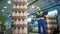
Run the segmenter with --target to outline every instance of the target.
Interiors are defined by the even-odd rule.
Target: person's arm
[[[45,12],[43,14],[45,18],[47,16],[48,12]]]

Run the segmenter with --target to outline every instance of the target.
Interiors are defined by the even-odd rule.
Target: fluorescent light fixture
[[[32,5],[32,8],[34,8],[36,7]]]
[[[4,8],[7,8],[5,5]]]
[[[4,12],[3,8],[1,11]]]
[[[31,22],[31,18],[27,18],[27,21],[30,22]]]
[[[29,5],[29,3],[26,4]]]
[[[48,15],[56,15],[58,13],[57,10],[53,10],[53,11],[48,12]]]
[[[11,4],[11,1],[9,0],[8,3],[9,4]]]

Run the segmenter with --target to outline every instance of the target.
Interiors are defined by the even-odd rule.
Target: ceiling
[[[0,0],[0,10],[1,10],[7,1],[8,0]]]
[[[39,1],[40,0],[28,0],[28,13],[29,13],[33,12],[38,5]]]
[[[51,3],[52,2],[49,0],[27,0],[28,8],[27,7],[28,11],[26,12],[31,13],[36,9],[36,7],[40,6],[41,7],[46,6],[43,4],[48,1]],[[3,9],[5,11],[2,13],[9,14],[7,15],[11,14],[12,10],[13,2],[13,0],[0,0],[0,13]],[[11,1],[11,4],[8,3],[8,1]],[[6,6],[8,8],[3,8]],[[45,1],[46,2],[44,2],[44,1]],[[46,3],[46,5],[47,5],[47,4]],[[49,5],[49,4],[48,3],[48,5]],[[52,5],[53,4],[51,4],[51,5]]]
[[[11,14],[12,10],[13,2],[13,0],[0,0],[0,11],[1,13],[3,9],[5,11],[2,13],[8,14],[6,13]],[[35,6],[36,7],[38,2],[40,1],[38,0],[27,0],[28,2],[28,11],[26,12],[30,13],[31,12],[35,10],[33,9],[32,11],[32,6]],[[11,4],[8,4],[8,1],[11,1]],[[6,7],[8,8],[3,8]]]
[[[0,3],[0,12],[4,13],[2,14],[10,15],[12,11],[13,1],[11,0],[1,0]],[[11,4],[7,2],[10,1],[11,1]]]

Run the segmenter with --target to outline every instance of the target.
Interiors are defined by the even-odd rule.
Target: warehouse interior
[[[47,28],[50,28],[48,27],[52,28],[49,30],[47,29],[47,33],[50,34],[48,33],[53,34],[60,34],[60,0],[27,0],[27,19],[28,27],[27,28],[28,32],[27,30],[28,34],[38,34],[38,24],[36,20],[35,21],[36,17],[36,14],[35,16],[36,11],[36,7],[40,7],[41,9],[41,11],[45,12],[49,13],[47,15],[51,18],[46,18],[46,21],[49,20],[51,21],[50,24],[47,22],[46,23]],[[12,17],[12,10],[13,8],[14,0],[0,0],[0,33],[3,34],[13,34],[13,30],[12,32],[13,28],[12,30],[13,26],[13,21],[11,15]],[[43,29],[41,27],[42,32],[43,34]]]

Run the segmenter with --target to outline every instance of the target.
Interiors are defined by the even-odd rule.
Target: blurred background
[[[38,26],[37,28],[38,24],[36,20],[35,21],[36,15],[35,16],[36,8],[37,7],[39,6],[43,12],[48,12],[48,15],[51,16],[49,19],[51,21],[51,25],[49,25],[56,29],[56,30],[53,31],[53,33],[56,32],[55,34],[60,34],[60,0],[27,0],[27,6],[28,4],[27,8],[28,7],[27,15],[28,15],[27,19],[28,23],[28,33],[31,34],[38,34]],[[12,24],[12,20],[11,16],[13,4],[14,1],[12,0],[0,0],[0,34],[12,34],[12,29],[13,25]],[[47,24],[47,26],[48,26],[48,25]],[[42,29],[41,28],[41,30],[42,30]],[[48,32],[49,32],[49,31],[48,30]]]

